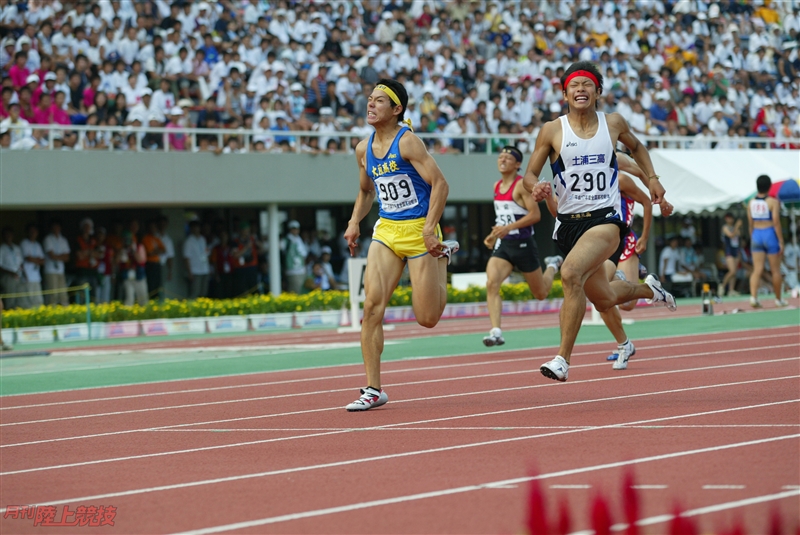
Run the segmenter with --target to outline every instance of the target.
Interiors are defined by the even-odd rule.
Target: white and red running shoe
[[[365,411],[382,405],[388,402],[388,395],[381,389],[380,391],[371,387],[367,387],[360,390],[361,396],[356,400],[346,406],[346,410],[350,412]]]

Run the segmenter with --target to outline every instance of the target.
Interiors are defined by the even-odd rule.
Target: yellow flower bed
[[[349,303],[349,294],[345,291],[315,291],[307,294],[295,294],[285,293],[275,297],[271,295],[253,295],[248,297],[222,300],[203,298],[192,300],[180,300],[168,299],[162,302],[152,301],[146,306],[126,306],[118,302],[90,305],[92,322],[107,322],[167,318],[206,317],[233,315],[260,314],[328,310],[338,310]],[[86,307],[82,305],[70,305],[66,307],[53,305],[30,309],[12,309],[3,312],[3,328],[73,324],[86,322]],[[448,303],[486,302],[486,289],[473,287],[462,291],[448,286]],[[534,299],[526,283],[501,286],[502,300],[515,301]],[[390,300],[389,306],[411,306],[411,287],[398,287]],[[560,281],[556,280],[548,298],[563,297]]]

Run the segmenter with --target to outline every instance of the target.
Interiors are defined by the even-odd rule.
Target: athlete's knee
[[[488,294],[495,294],[499,292],[502,281],[496,280],[492,278],[487,278],[486,289]]]
[[[561,273],[562,287],[571,289],[580,287],[583,282],[583,274],[577,269],[567,265],[562,266]]]
[[[618,305],[621,310],[630,311],[634,310],[636,306],[637,302],[638,301],[634,300]]]
[[[364,321],[366,322],[371,320],[378,321],[382,321],[385,312],[386,304],[379,300],[373,299],[368,296],[364,302]]]
[[[426,328],[432,328],[436,326],[440,320],[441,314],[437,314],[434,312],[424,312],[420,314],[415,314],[416,319],[419,325]]]
[[[531,287],[531,292],[535,299],[540,300],[544,300],[548,297],[549,293],[546,288],[538,287]]]

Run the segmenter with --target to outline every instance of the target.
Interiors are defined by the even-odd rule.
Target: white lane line
[[[354,503],[346,505],[282,515],[182,532],[175,535],[205,535],[297,520],[394,504],[434,498],[481,490],[491,486],[517,484],[553,478],[651,462],[754,445],[800,437],[800,435],[792,435],[712,447],[671,453],[625,461],[568,470],[564,471],[499,481],[482,484],[465,486],[371,501]],[[702,514],[723,509],[715,509],[727,504],[714,506],[688,511],[682,514]],[[760,502],[754,500],[767,501],[766,496],[733,502],[736,507]],[[800,494],[800,491],[787,491],[776,495],[770,495],[769,500]],[[96,500],[96,497],[74,499],[73,502]],[[47,504],[59,505],[56,501]]]
[[[591,485],[586,484],[584,485],[578,484],[570,485],[550,485],[549,489],[560,489],[573,490],[590,489]]]
[[[639,485],[632,485],[631,488],[639,490],[660,490],[667,489],[669,485],[653,484],[643,484]]]
[[[195,448],[96,460],[65,464],[15,470],[0,473],[3,476],[110,463],[207,451],[317,437],[346,433],[352,431],[333,431],[307,434],[209,446]],[[525,408],[525,410],[535,410],[609,401],[683,392],[728,386],[737,386],[759,382],[781,380],[781,377],[768,379],[716,385],[709,385],[657,392],[652,392],[595,399],[551,404]],[[540,435],[528,435],[478,443],[479,444],[491,444],[564,434],[612,428],[624,428],[627,424],[612,424],[589,429],[583,428],[561,431]],[[723,409],[701,413],[695,413],[687,416],[665,417],[634,422],[632,424],[640,424],[671,420],[680,418],[722,413],[753,408],[757,408],[795,402],[800,400],[791,400],[750,406],[742,408]],[[422,423],[476,417],[472,414],[411,422],[387,424],[376,428],[394,427],[418,424]]]
[[[702,490],[737,490],[746,488],[746,485],[703,485]]]
[[[800,485],[785,485],[781,487],[781,488],[785,490],[796,490],[800,489]]]
[[[285,384],[293,384],[302,382],[360,377],[364,374],[360,373],[334,375],[299,379],[250,383],[242,385],[230,385],[215,387],[201,388],[107,397],[13,406],[5,407],[0,407],[0,411],[75,404],[151,397],[167,395],[217,391],[222,390],[258,387]],[[382,370],[382,374],[402,373],[459,367],[487,365],[514,362],[521,362],[541,358],[541,357],[498,359],[475,363],[453,364],[402,369],[388,369]],[[789,336],[796,337],[795,332],[777,335],[767,335],[727,339],[726,342],[747,341],[762,339],[774,340],[783,336]],[[663,344],[644,347],[640,347],[640,352],[656,349],[664,349],[692,345],[696,345],[696,342],[682,342],[684,343]],[[598,351],[573,352],[573,356],[596,355]],[[575,365],[574,368],[588,366],[605,365],[602,363],[593,364]],[[650,358],[636,359],[644,361],[659,359],[665,357],[654,357]],[[483,355],[486,353],[478,353],[474,355]],[[467,354],[458,356],[471,356]],[[525,349],[513,351],[525,351]]]
[[[218,424],[313,413],[337,410],[341,410],[340,406],[271,414],[213,420],[201,422],[168,425],[92,434],[7,444],[0,445],[0,448],[5,448],[102,437],[149,431],[160,429],[182,428],[213,424]],[[584,380],[570,381],[569,385],[639,378],[648,376],[690,372],[722,368],[764,364],[772,361],[756,361],[752,362],[688,369],[678,369],[634,375],[620,375]],[[450,397],[459,397],[471,395],[493,394],[506,391],[506,388],[486,391],[470,392],[394,401],[393,404],[421,401],[438,400]],[[559,383],[552,382],[533,385],[517,387],[518,390],[527,389],[561,387]],[[476,416],[500,414],[504,414],[533,409],[524,407],[522,408],[484,413]],[[798,376],[785,376],[776,378],[764,379],[767,381],[794,378]],[[776,361],[793,360],[797,357],[791,357],[787,359],[776,359]],[[425,422],[443,421],[434,419]],[[740,384],[750,384],[749,380]],[[473,417],[472,414],[464,417]]]
[[[329,431],[459,431],[505,431],[543,429],[592,429],[598,427],[594,425],[588,425],[554,426],[469,426],[447,427],[413,427],[391,428],[342,427],[276,428],[222,428],[188,429],[155,428],[144,431],[151,432],[221,433],[226,432],[306,432]],[[777,428],[800,427],[800,424],[758,424],[682,425],[678,424],[668,425],[644,425],[638,426],[626,425],[621,429],[664,429],[701,428]]]
[[[25,420],[0,424],[0,427],[4,427],[64,421],[149,412],[210,406],[288,398],[301,396],[305,397],[317,394],[325,394],[352,391],[352,387],[339,389],[321,390],[310,392],[296,392],[288,394],[284,394],[208,402],[165,406],[90,414],[86,414],[34,420]],[[386,388],[394,386],[407,386],[450,381],[467,380],[539,372],[538,367],[530,370],[521,370],[487,374],[432,379],[392,384],[385,384]],[[743,352],[753,350],[749,348],[738,348],[734,349],[666,357],[657,357],[648,360],[684,358]],[[784,344],[762,347],[758,350],[796,348],[798,344]],[[800,357],[787,358],[759,361],[763,363],[771,363],[795,359]],[[607,363],[597,363],[583,366],[607,366]],[[637,374],[629,377],[642,377],[649,374]],[[737,364],[737,365],[751,365],[757,363],[751,362]],[[722,366],[736,366],[736,364]],[[439,397],[448,397],[446,394]],[[674,373],[671,369],[668,373]],[[581,367],[577,365],[572,368]],[[705,368],[694,368],[700,370]]]
[[[270,371],[257,371],[236,374],[174,379],[152,381],[68,389],[34,393],[8,394],[2,398],[26,396],[47,395],[56,393],[114,389],[147,385],[167,385],[175,383],[206,380],[225,379],[255,375],[314,371],[358,366],[362,363],[351,363],[322,366],[304,367]],[[387,362],[386,365],[396,363],[400,364],[416,360],[452,358],[475,356],[491,356],[490,352],[482,351],[473,353],[403,358]],[[758,335],[740,338],[731,338],[726,341],[742,341],[789,336],[795,333],[781,333],[770,335]],[[651,349],[697,345],[697,341],[652,346],[642,349]],[[713,335],[728,335],[731,331],[714,331],[680,336],[686,338]],[[742,332],[786,329],[793,326],[784,325],[770,328],[744,329],[736,332]],[[557,346],[531,347],[508,351],[535,351],[552,349]],[[189,392],[182,390],[130,396],[134,397]],[[670,339],[664,336],[640,337],[638,341]],[[602,345],[608,345],[608,342],[594,342],[578,345],[584,347]],[[597,350],[580,353],[573,353],[573,355],[597,355]],[[242,384],[223,387],[211,387],[211,389],[240,388]],[[362,372],[346,376],[363,376]],[[94,399],[79,400],[79,402],[90,402]],[[108,399],[125,398],[128,396],[118,396]],[[207,389],[195,389],[194,391],[204,391]],[[381,373],[391,373],[388,369]],[[24,405],[17,408],[24,408],[29,406]],[[322,377],[318,379],[327,379],[330,377]],[[317,378],[312,378],[308,380],[317,380]],[[396,370],[400,372],[405,370]]]
[[[684,518],[739,508],[766,502],[775,501],[791,497],[800,495],[800,490],[791,491],[759,496],[728,502],[713,505],[681,512],[680,516]],[[638,520],[635,524],[638,526],[647,526],[669,522],[675,518],[674,514],[663,514]],[[623,531],[629,528],[628,523],[620,523],[611,526],[611,531]],[[595,535],[595,530],[584,530],[582,531],[573,532],[569,535]]]

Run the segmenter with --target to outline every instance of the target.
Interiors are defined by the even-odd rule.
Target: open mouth
[[[588,96],[584,95],[579,95],[575,97],[575,101],[576,103],[581,102],[588,102],[589,98]]]

